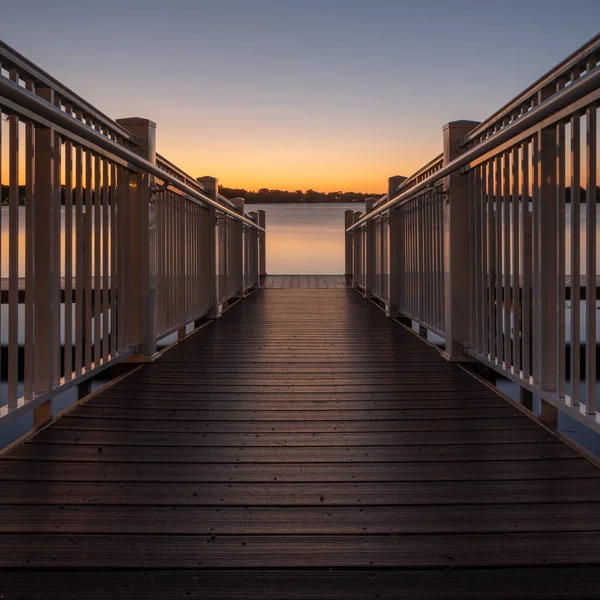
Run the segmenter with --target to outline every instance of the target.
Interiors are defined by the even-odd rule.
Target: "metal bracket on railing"
[[[156,181],[154,176],[152,176],[150,186],[150,202],[153,203],[156,201],[156,195],[163,192],[167,190],[171,182],[165,181],[159,186],[156,185]]]
[[[448,197],[450,192],[446,189],[441,189],[441,191],[438,191],[439,187],[432,184],[431,184],[425,187],[425,189],[431,190],[434,196],[435,195]]]

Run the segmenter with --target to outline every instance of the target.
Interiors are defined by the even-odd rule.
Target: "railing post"
[[[35,295],[33,304],[34,310],[34,334],[33,357],[34,371],[33,390],[35,394],[41,394],[52,390],[55,382],[58,340],[55,339],[55,321],[59,316],[59,308],[54,303],[57,280],[55,248],[55,236],[60,235],[60,230],[55,230],[56,212],[60,210],[60,200],[56,190],[57,183],[54,179],[56,153],[54,128],[37,125],[34,129],[35,142],[34,166],[35,174],[34,195],[35,199],[34,226],[34,263]],[[52,401],[47,401],[35,408],[33,412],[34,429],[52,418]],[[51,88],[36,86],[36,94],[54,105],[54,93]]]
[[[559,193],[558,184],[557,161],[559,157],[557,145],[557,127],[540,128],[537,134],[538,140],[537,144],[538,154],[534,159],[538,164],[537,198],[533,198],[537,220],[533,225],[535,252],[538,262],[533,268],[538,275],[539,292],[534,294],[534,310],[538,315],[539,329],[533,334],[540,339],[533,344],[534,352],[540,353],[533,363],[539,365],[539,383],[543,391],[557,392],[556,358],[558,354],[557,333],[557,310],[564,311],[564,306],[557,307],[558,271],[558,252],[564,252],[564,248],[557,247]],[[539,418],[549,425],[557,427],[557,408],[540,398]],[[564,218],[564,209],[560,218]]]
[[[243,259],[243,248],[244,232],[243,223],[236,221],[230,221],[227,226],[235,233],[233,245],[229,239],[231,253],[228,258],[229,262],[228,271],[228,280],[232,272],[235,276],[234,289],[229,291],[230,295],[232,291],[236,297],[241,298],[244,294]],[[245,198],[233,198],[229,201],[234,205],[235,209],[240,215],[244,215]]]
[[[217,318],[221,316],[221,307],[219,303],[218,269],[217,254],[217,211],[213,208],[209,208],[209,220],[212,226],[208,229],[208,244],[210,255],[208,260],[209,270],[207,274],[207,282],[209,286],[209,296],[211,299],[211,306],[207,315],[212,318]],[[213,200],[218,201],[218,182],[217,178],[209,176],[197,177],[197,179],[204,187],[208,196]]]
[[[366,237],[364,250],[366,253],[365,267],[366,271],[365,276],[365,298],[371,298],[376,285],[376,256],[379,249],[377,247],[376,224],[375,219],[371,219],[366,223],[365,232]],[[365,201],[365,214],[369,214],[373,209],[375,202],[379,199],[375,198],[367,198]]]
[[[126,266],[129,283],[130,297],[127,314],[130,344],[136,347],[137,356],[133,359],[148,360],[155,356],[157,339],[156,312],[156,283],[157,261],[156,232],[156,207],[153,195],[154,178],[146,172],[131,173],[128,193],[129,199],[129,232],[128,239],[130,264]],[[156,124],[148,119],[140,118],[124,118],[116,121],[134,136],[137,145],[132,150],[151,163],[156,164]]]
[[[258,232],[259,248],[259,281],[260,283],[260,278],[265,277],[267,273],[266,270],[266,233]],[[261,209],[257,211],[258,217],[258,225],[266,230],[266,215],[265,211]]]
[[[389,316],[394,317],[398,316],[398,312],[397,307],[400,303],[400,299],[402,280],[402,271],[404,263],[402,255],[401,224],[401,214],[399,210],[394,208],[389,211],[389,277],[388,296],[387,300],[388,304],[388,312]],[[396,187],[406,179],[405,176],[393,176],[388,179],[388,200],[394,198]]]
[[[353,253],[352,284],[355,289],[359,286],[358,277],[362,276],[363,272],[362,240],[363,234],[361,228],[353,229]],[[359,211],[353,211],[353,224],[357,222],[361,217],[363,213]]]
[[[259,256],[260,252],[259,247],[259,240],[258,231],[252,227],[248,232],[250,239],[250,264],[251,268],[250,273],[250,287],[259,286]],[[248,213],[248,217],[257,224],[259,217],[257,211],[252,211]]]
[[[353,232],[345,232],[345,277],[352,277],[353,255]],[[345,230],[354,223],[354,211],[350,210],[345,210],[344,217]]]
[[[458,171],[445,178],[444,189],[446,195],[444,207],[444,283],[445,305],[445,352],[447,359],[456,361],[469,360],[464,350],[470,341],[471,300],[473,296],[471,287],[469,235],[469,196],[468,179]],[[443,129],[443,156],[445,165],[452,161],[466,150],[460,146],[460,140],[479,123],[474,121],[461,120],[446,124]]]

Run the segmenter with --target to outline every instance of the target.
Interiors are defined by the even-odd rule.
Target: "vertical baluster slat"
[[[596,409],[596,273],[597,269],[596,260],[597,235],[596,226],[597,200],[597,109],[593,105],[586,111],[586,155],[587,173],[586,208],[586,343],[585,369],[586,379],[586,413],[595,415]]]
[[[478,349],[483,355],[487,355],[488,351],[488,339],[489,335],[487,311],[487,254],[488,250],[487,245],[487,204],[486,181],[486,165],[484,162],[478,169],[478,196],[477,200],[479,205],[478,214],[479,219],[477,226],[480,232],[480,250],[479,273],[478,277],[479,283],[479,298],[478,311],[480,315]]]
[[[19,365],[18,346],[18,329],[19,325],[18,298],[19,278],[18,274],[19,234],[19,122],[17,114],[9,113],[9,208],[8,223],[9,227],[8,260],[9,289],[8,308],[8,362],[7,366],[8,394],[8,404],[9,408],[17,407],[18,391],[18,369]],[[10,71],[10,79],[18,83],[18,73],[13,67]]]
[[[492,158],[488,163],[487,201],[488,227],[488,309],[489,335],[489,346],[488,351],[490,360],[494,361],[496,354],[496,311],[495,294],[497,273],[496,268],[497,238],[496,232],[494,202],[494,162]]]
[[[83,224],[82,229],[83,237],[82,241],[83,267],[83,290],[84,298],[83,313],[85,366],[86,370],[91,369],[93,359],[92,354],[93,322],[93,300],[92,296],[93,290],[93,284],[92,280],[93,274],[92,267],[93,247],[92,206],[93,196],[92,192],[93,182],[93,155],[89,150],[84,153],[85,159],[85,177],[84,181],[85,203],[85,210],[83,213]]]
[[[110,166],[111,172],[111,183],[109,192],[110,214],[110,276],[109,283],[110,305],[110,352],[111,358],[115,357],[117,353],[121,339],[118,335],[117,322],[117,296],[118,292],[117,281],[118,264],[117,257],[122,250],[117,232],[118,231],[116,203],[117,185],[117,166],[112,162]]]
[[[83,202],[83,177],[84,173],[82,149],[78,144],[75,149],[75,375],[81,374],[84,363],[84,338],[85,334],[84,317],[84,290],[83,286],[84,280],[84,257]]]
[[[34,365],[34,246],[34,220],[35,216],[34,197],[34,124],[28,121],[25,126],[25,262],[25,296],[24,349],[24,394],[25,400],[29,400],[33,397]],[[33,93],[34,87],[32,80],[27,80],[26,89]]]
[[[502,189],[502,160],[501,156],[497,156],[495,160],[495,180],[494,184],[495,210],[495,237],[496,241],[495,262],[495,317],[496,339],[495,356],[497,364],[501,366],[503,361],[503,329],[502,306],[503,283],[502,279],[503,275],[502,264]]]
[[[53,271],[51,275],[55,280],[52,288],[54,311],[54,319],[53,323],[54,333],[53,339],[55,346],[53,352],[54,370],[54,385],[59,386],[61,378],[61,359],[64,351],[61,345],[62,306],[61,297],[61,274],[64,270],[64,259],[61,236],[62,224],[62,175],[63,141],[61,135],[55,131],[54,140],[54,175],[53,180],[52,207],[53,221],[52,225],[53,255]],[[60,110],[62,103],[60,96],[55,93],[54,100],[55,106]]]
[[[94,242],[93,247],[93,317],[94,333],[93,360],[96,366],[100,365],[101,357],[102,329],[101,330],[102,310],[102,229],[102,160],[97,153],[94,158],[94,177],[93,200],[93,211],[94,215],[93,224],[93,238]]]
[[[110,175],[109,164],[106,159],[102,159],[102,184],[101,195],[102,217],[101,229],[102,233],[102,287],[101,298],[102,304],[101,308],[102,320],[102,357],[105,362],[109,357],[109,323],[110,315],[109,264],[110,223],[109,218],[109,204],[108,193],[110,181]]]
[[[520,376],[521,370],[521,290],[519,261],[520,247],[519,222],[520,207],[519,188],[519,174],[520,170],[519,159],[519,148],[515,147],[512,151],[511,156],[511,202],[512,214],[511,225],[512,259],[512,329],[513,371],[516,376]]]
[[[571,258],[571,292],[570,296],[571,312],[570,364],[571,402],[573,406],[580,406],[580,376],[581,372],[580,359],[580,291],[581,229],[580,214],[581,166],[581,120],[578,114],[571,118],[570,162],[571,170],[570,204],[571,216],[571,242],[570,246]]]
[[[540,250],[540,197],[539,186],[540,156],[539,135],[534,135],[532,142],[532,230],[533,251],[532,262],[533,267],[532,272],[532,293],[533,297],[532,328],[532,367],[534,383],[539,384],[541,380],[540,364],[541,352],[540,318],[541,314],[541,275],[539,250]]]
[[[566,369],[565,309],[566,302],[565,285],[565,226],[566,186],[566,167],[565,128],[564,123],[558,123],[557,128],[557,137],[556,142],[557,162],[556,166],[557,174],[557,198],[556,207],[557,213],[556,217],[557,237],[557,287],[556,291],[557,299],[556,338],[556,385],[557,395],[563,399],[565,395]]]
[[[71,142],[66,138],[65,143],[65,157],[64,226],[65,269],[64,300],[64,372],[65,380],[71,380],[73,372],[73,347],[72,343],[73,337],[72,327],[73,319],[73,294],[72,290],[73,276],[72,266],[73,262],[73,147]],[[65,108],[66,113],[71,115],[71,108],[68,104]]]
[[[502,220],[503,224],[503,239],[502,243],[503,253],[503,314],[504,318],[503,322],[504,338],[504,369],[510,370],[513,363],[511,340],[511,272],[510,249],[510,236],[511,232],[510,221],[510,204],[511,198],[510,193],[511,189],[510,182],[511,173],[510,166],[510,152],[505,152],[502,157],[503,170],[502,174],[503,184],[502,204],[503,210]]]
[[[532,236],[531,219],[529,207],[530,169],[530,139],[521,144],[521,192],[522,200],[521,223],[522,237],[520,254],[522,258],[522,323],[521,327],[522,333],[522,375],[526,380],[530,377],[532,370],[531,351],[532,299],[531,295],[532,275]]]

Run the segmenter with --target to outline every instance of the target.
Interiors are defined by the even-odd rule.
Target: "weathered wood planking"
[[[263,287],[268,289],[272,288],[285,289],[329,289],[352,288],[351,282],[347,279],[345,275],[268,275],[264,278]]]
[[[600,585],[600,470],[532,420],[346,288],[343,276],[281,276],[265,278],[265,287],[149,365],[79,407],[0,459],[0,592],[6,598],[318,598],[494,598],[513,597],[593,598]]]

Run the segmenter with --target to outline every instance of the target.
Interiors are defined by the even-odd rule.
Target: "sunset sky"
[[[334,190],[384,192],[389,175],[408,175],[441,151],[442,125],[455,119],[484,119],[596,33],[600,22],[600,0],[443,1],[341,0],[238,0],[104,1],[87,5],[79,0],[3,0],[0,37],[113,118],[132,116],[148,117],[157,123],[158,151],[192,175],[213,175],[228,187]]]

